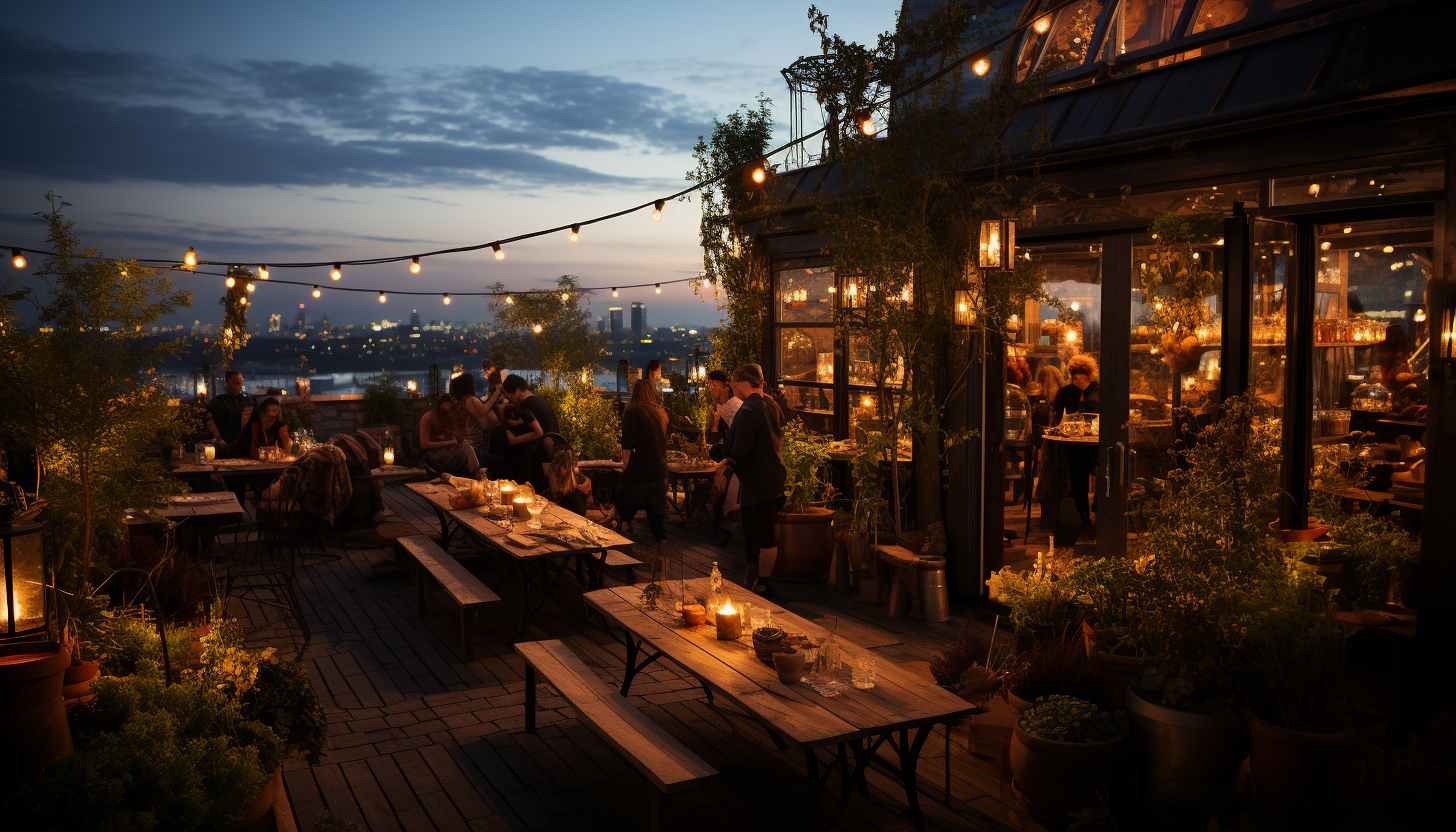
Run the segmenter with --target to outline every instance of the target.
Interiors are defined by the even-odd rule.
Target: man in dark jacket
[[[776,515],[784,503],[784,490],[787,472],[782,460],[783,414],[779,407],[763,393],[764,381],[758,364],[748,364],[735,369],[731,381],[734,392],[743,401],[725,438],[726,455],[715,473],[715,489],[724,490],[730,475],[737,475],[739,482],[739,501],[745,539],[746,572],[745,585],[757,592],[769,594],[767,580],[771,575],[777,554],[775,530]]]

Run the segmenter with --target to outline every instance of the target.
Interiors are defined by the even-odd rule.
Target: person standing
[[[779,406],[764,394],[764,381],[761,368],[755,364],[746,364],[734,370],[731,381],[732,390],[743,402],[734,416],[726,437],[726,455],[713,476],[715,491],[726,492],[729,476],[736,476],[739,481],[739,502],[744,531],[746,564],[745,585],[754,591],[766,595],[772,594],[766,579],[771,577],[777,554],[775,518],[785,499],[784,490],[787,472],[782,459],[783,416]]]
[[[227,392],[214,397],[206,406],[206,428],[215,441],[230,447],[237,439],[254,405],[254,398],[243,393],[244,377],[240,371],[230,370],[225,373],[225,385]]]
[[[487,371],[487,380],[495,378],[497,382],[483,402],[475,393],[475,380],[473,374],[467,372],[454,377],[449,381],[449,395],[455,401],[466,430],[466,442],[473,448],[478,462],[489,466],[491,458],[489,443],[490,433],[502,423],[496,408],[503,395],[503,388],[498,381],[498,375]]]
[[[668,514],[667,487],[668,470],[666,458],[668,415],[661,401],[661,395],[647,378],[635,382],[631,398],[623,413],[621,421],[621,441],[624,469],[617,492],[616,503],[620,532],[626,533],[634,516],[642,509],[646,510],[650,529],[657,543],[657,558],[661,561],[665,555],[666,527]]]
[[[1092,356],[1079,353],[1070,359],[1067,366],[1070,382],[1058,390],[1052,404],[1054,424],[1059,424],[1067,414],[1095,414],[1099,413],[1098,364]],[[1092,521],[1088,497],[1089,479],[1097,464],[1098,452],[1094,446],[1068,446],[1064,454],[1070,479],[1070,493],[1083,525],[1091,525]]]

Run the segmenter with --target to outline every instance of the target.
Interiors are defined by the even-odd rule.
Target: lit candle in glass
[[[216,452],[215,446],[209,444],[209,445],[204,446],[204,455],[207,462],[212,462],[215,460]]]
[[[383,449],[383,461],[385,465],[393,465],[395,458],[394,449],[391,447]]]
[[[734,607],[730,598],[715,612],[715,621],[718,640],[736,640],[741,636],[742,626],[742,619],[740,611]]]
[[[513,497],[512,504],[514,508],[514,513],[517,518],[526,519],[530,517],[529,508],[532,498],[527,495]]]

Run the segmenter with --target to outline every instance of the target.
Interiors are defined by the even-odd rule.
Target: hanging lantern
[[[209,388],[206,373],[203,369],[193,369],[190,374],[189,381],[189,390],[194,393],[198,404],[205,404],[208,398]]]
[[[979,242],[979,265],[981,269],[1009,270],[1015,253],[1015,232],[1016,220],[1009,217],[1003,217],[997,220],[986,220],[981,223]]]
[[[5,482],[0,484],[0,545],[3,549],[3,582],[0,586],[0,641],[18,641],[44,639],[50,631],[50,594],[47,590],[49,575],[46,567],[42,534],[43,526],[37,523],[11,523],[14,517],[25,510],[24,499],[17,486]]]
[[[954,295],[954,301],[955,305],[953,321],[955,326],[969,326],[975,323],[975,314],[972,306],[970,292],[965,290],[955,290]]]
[[[1439,349],[1439,357],[1448,362],[1456,361],[1456,294],[1448,297],[1442,313],[1441,331],[1441,341]]]

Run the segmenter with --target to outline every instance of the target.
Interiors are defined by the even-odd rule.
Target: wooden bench
[[[499,596],[485,585],[439,546],[422,534],[396,538],[397,551],[405,555],[410,565],[412,582],[415,589],[417,610],[425,612],[427,589],[424,573],[428,573],[459,606],[459,626],[462,656],[468,660],[472,655],[473,622],[475,610],[482,605],[500,600]]]
[[[887,614],[891,618],[899,618],[907,616],[910,610],[910,586],[915,579],[914,569],[918,567],[920,560],[919,556],[902,546],[889,544],[877,545],[877,558],[882,567],[879,569],[882,587],[886,572],[891,573]]]
[[[516,643],[515,648],[526,662],[526,731],[535,733],[537,672],[569,702],[582,722],[642,773],[655,786],[649,790],[650,829],[657,832],[659,817],[659,794],[681,791],[717,773],[710,765],[634,707],[612,686],[605,684],[559,639]]]

